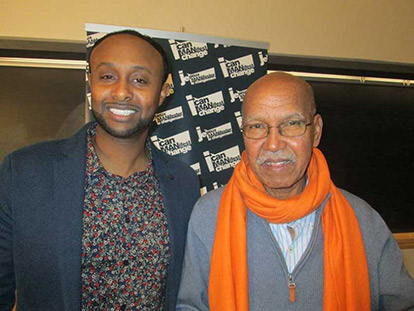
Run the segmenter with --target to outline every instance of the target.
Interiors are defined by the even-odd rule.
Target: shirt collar
[[[136,172],[128,177],[126,178],[112,173],[106,170],[102,164],[97,154],[93,144],[93,138],[96,134],[97,122],[93,122],[87,130],[87,152],[86,154],[87,166],[93,174],[98,174],[100,173],[111,178],[119,179],[120,182],[124,182],[128,181],[142,183],[147,182],[149,178],[155,179],[155,172],[151,147],[150,142],[148,137],[146,141],[145,146],[149,159],[146,169],[144,171]]]

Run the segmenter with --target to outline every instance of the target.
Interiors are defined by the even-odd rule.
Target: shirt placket
[[[302,227],[298,221],[295,221],[295,222],[287,224],[285,228],[285,229],[288,233],[290,243],[288,247],[287,252],[286,260],[288,264],[289,273],[290,272],[292,272],[297,260],[295,257],[296,252],[295,251],[295,247],[297,247],[297,244],[300,236],[302,232]],[[292,228],[295,234],[293,240],[288,228],[288,227]]]

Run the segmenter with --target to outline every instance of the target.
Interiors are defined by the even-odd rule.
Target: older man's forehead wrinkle
[[[242,117],[242,122],[244,125],[250,122],[254,121],[266,123],[270,124],[267,125],[274,126],[278,124],[274,124],[273,120],[269,123],[269,118],[270,120],[272,116],[270,116],[270,119],[268,114],[250,114],[252,115],[247,115]],[[281,116],[277,123],[281,123],[285,122],[289,120],[294,120],[309,121],[307,120],[306,120],[306,116],[301,113],[297,112],[289,114],[288,114]]]
[[[298,113],[303,114],[303,118],[311,117],[315,111],[313,99],[313,94],[308,83],[296,77],[281,73],[266,76],[253,83],[248,89],[243,103],[242,110],[243,117],[245,122],[259,116],[252,115],[252,113],[256,114],[257,111],[264,109],[270,111],[271,117],[284,118],[292,112],[284,111],[283,105],[300,104],[296,106]],[[281,113],[286,113],[285,116],[279,114],[279,108]]]
[[[263,110],[263,108],[273,110],[277,114],[278,109],[286,105],[298,103],[304,103],[304,98],[299,94],[295,94],[291,92],[287,91],[281,91],[281,92],[264,95],[255,96],[246,100],[245,101],[244,106],[246,111],[250,111]]]
[[[281,105],[289,101],[292,96],[287,92],[270,92],[267,90],[259,91],[261,90],[254,90],[247,94],[244,100],[243,105],[246,109],[255,109],[259,106],[272,108],[276,105]]]

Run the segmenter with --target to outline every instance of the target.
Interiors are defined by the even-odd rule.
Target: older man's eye
[[[299,120],[290,120],[281,125],[281,128],[290,129],[298,128],[302,128],[306,123],[305,121]]]
[[[255,123],[257,124],[252,124],[247,126],[249,129],[254,130],[266,129],[266,125],[262,123]]]
[[[304,123],[303,121],[299,120],[290,120],[286,122],[285,125],[288,126],[296,126],[300,125],[299,126],[303,123]]]

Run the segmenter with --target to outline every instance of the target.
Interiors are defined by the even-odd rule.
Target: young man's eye
[[[111,75],[103,75],[99,78],[102,80],[112,80],[114,77]]]
[[[141,84],[139,85],[144,84],[148,83],[145,81],[147,80],[145,80],[141,78],[135,78],[134,80],[133,78],[133,82],[136,84]]]

